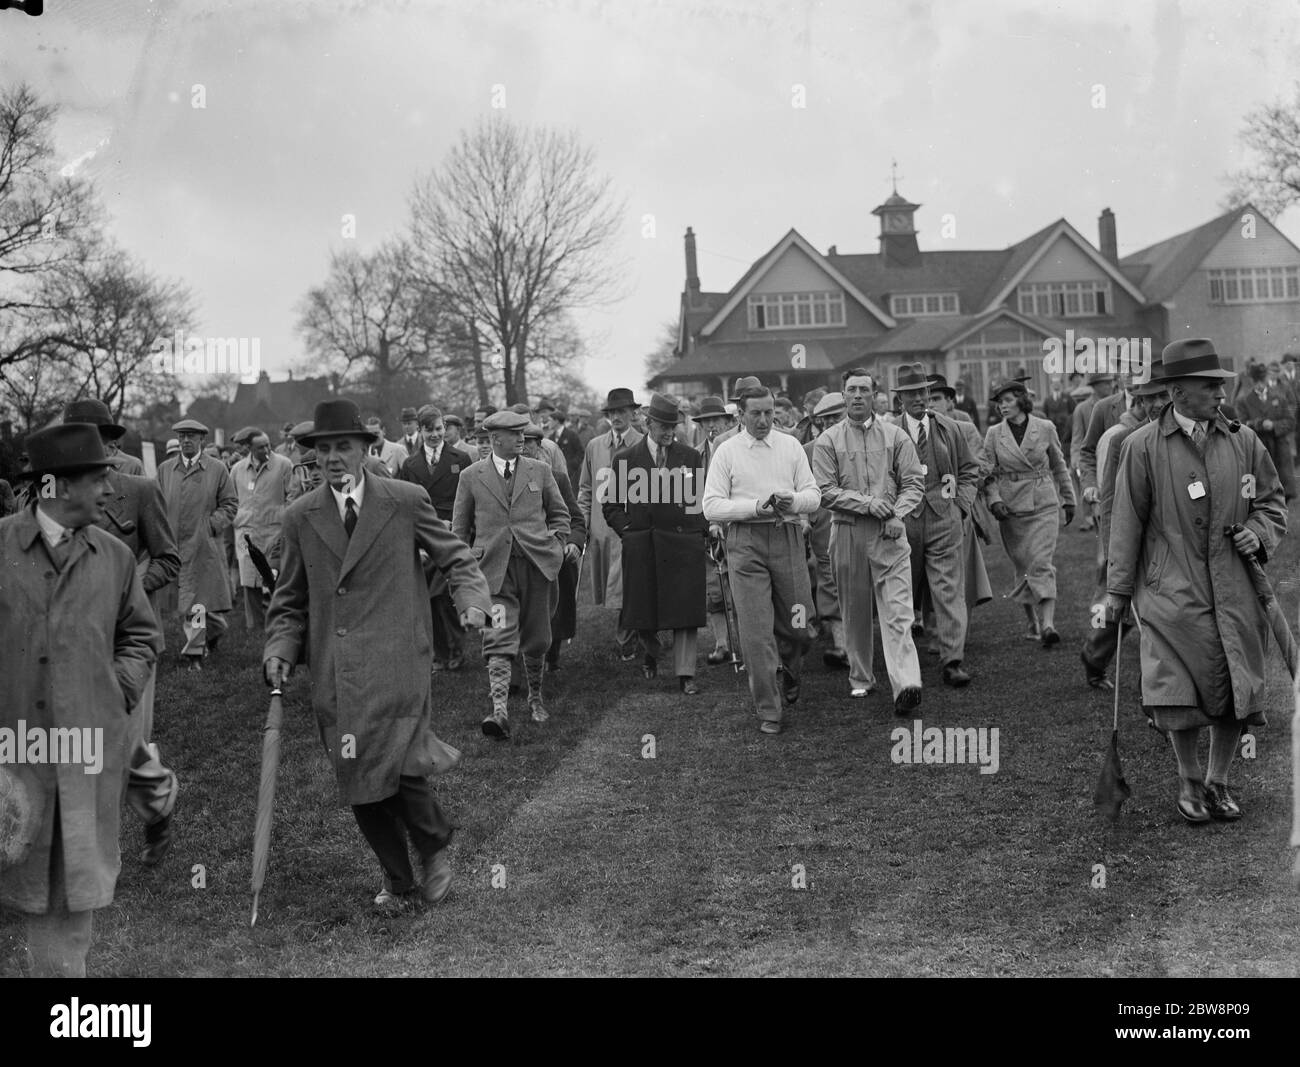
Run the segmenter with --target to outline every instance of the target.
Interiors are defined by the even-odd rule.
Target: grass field
[[[923,653],[925,725],[1000,728],[1000,769],[983,776],[976,766],[898,766],[889,759],[896,718],[886,696],[851,702],[845,674],[824,671],[816,647],[786,734],[760,736],[746,695],[729,671],[700,666],[701,697],[681,698],[671,677],[648,682],[612,653],[613,615],[589,605],[549,695],[550,723],[528,723],[522,697],[512,701],[513,741],[493,744],[478,733],[487,700],[485,672],[475,653],[462,673],[435,677],[436,728],[465,752],[465,763],[439,789],[457,830],[452,895],[437,908],[389,917],[373,911],[380,871],[337,793],[309,712],[305,677],[289,683],[271,864],[256,929],[248,928],[250,860],[266,690],[259,677],[260,645],[243,632],[241,619],[203,676],[177,672],[173,650],[160,668],[156,738],[182,783],[173,851],[156,871],[138,864],[140,826],[124,814],[124,862],[115,904],[97,917],[91,976],[670,975],[1294,976],[1300,972],[1300,898],[1289,886],[1291,687],[1277,655],[1270,664],[1270,726],[1258,732],[1257,759],[1235,761],[1232,786],[1247,816],[1238,825],[1185,826],[1176,813],[1173,755],[1138,712],[1136,640],[1125,646],[1120,754],[1134,795],[1114,826],[1099,819],[1090,800],[1110,727],[1111,699],[1085,687],[1077,657],[1092,598],[1092,536],[1068,529],[1058,554],[1061,646],[1050,652],[1024,640],[1021,609],[1002,598],[1012,576],[999,548],[986,553],[998,598],[975,613],[966,660],[975,682],[963,692],[941,686],[937,661]],[[1297,617],[1295,534],[1269,569],[1290,620]],[[0,915],[0,976],[21,974],[22,919]],[[1096,864],[1105,866],[1105,888],[1094,888]]]

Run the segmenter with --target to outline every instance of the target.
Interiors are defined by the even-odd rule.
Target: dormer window
[[[753,330],[770,330],[800,328],[820,328],[841,327],[845,325],[844,297],[841,291],[824,291],[820,292],[755,294],[748,297],[749,327]]]
[[[1110,281],[1102,280],[1026,283],[1018,286],[1018,305],[1020,313],[1053,318],[1093,317],[1110,315],[1112,306]]]
[[[958,294],[954,292],[895,294],[891,296],[891,313],[898,317],[916,317],[954,315],[959,314],[959,305]]]

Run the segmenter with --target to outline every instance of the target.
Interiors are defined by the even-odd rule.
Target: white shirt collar
[[[366,484],[365,472],[363,468],[359,479],[350,493],[341,493],[331,485],[330,489],[335,499],[341,519],[346,516],[346,502],[350,497],[355,503],[355,508],[359,512],[362,506]]]
[[[1208,424],[1203,421],[1194,420],[1182,414],[1171,407],[1175,419],[1180,428],[1189,436],[1192,436],[1195,426],[1200,425],[1208,431]]]
[[[64,526],[52,518],[38,505],[35,510],[40,531],[48,546],[52,548],[61,541],[65,533],[70,532],[71,528]]]
[[[517,473],[518,467],[518,462],[521,457],[515,457],[508,461],[500,457],[493,451],[491,455],[494,463],[499,474],[504,478],[505,470],[505,463],[510,462],[511,464],[512,476]]]

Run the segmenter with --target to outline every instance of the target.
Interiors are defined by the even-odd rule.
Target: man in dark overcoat
[[[662,650],[657,631],[673,630],[673,669],[683,694],[698,694],[695,676],[698,628],[707,624],[705,608],[708,524],[700,510],[704,478],[703,461],[698,451],[674,439],[680,411],[670,398],[655,393],[647,410],[647,437],[614,456],[610,499],[603,506],[604,519],[621,539],[623,599],[619,626],[637,632],[645,656],[642,669],[648,679],[656,676]]]

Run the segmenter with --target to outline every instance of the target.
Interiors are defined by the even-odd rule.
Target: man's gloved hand
[[[1127,621],[1130,613],[1131,597],[1108,593],[1104,603],[1105,613],[1108,620],[1118,622]]]
[[[292,664],[282,659],[275,657],[270,657],[264,665],[264,676],[267,683],[272,689],[280,689],[292,672]]]
[[[576,544],[570,543],[564,547],[564,555],[566,560],[571,561],[575,561],[581,558],[581,551]]]
[[[460,614],[460,623],[463,629],[483,629],[487,624],[487,615],[479,608],[475,607],[471,607]]]
[[[905,536],[906,529],[905,525],[901,519],[891,517],[884,522],[882,529],[882,536],[889,540],[898,539]]]
[[[1011,518],[1012,513],[1007,505],[1003,502],[999,500],[990,505],[989,510],[999,522],[1005,521]]]

